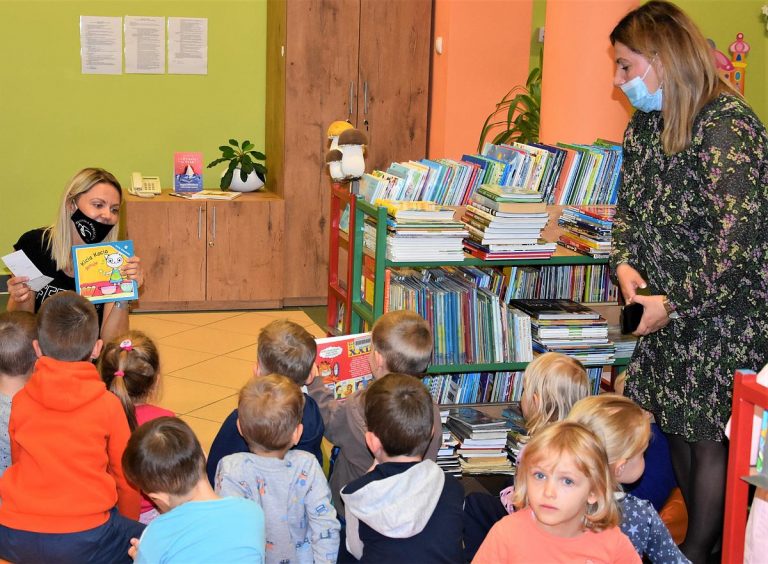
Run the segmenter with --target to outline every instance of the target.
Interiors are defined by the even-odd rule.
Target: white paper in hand
[[[15,277],[25,276],[29,278],[27,285],[36,293],[54,279],[44,275],[40,271],[31,261],[23,251],[20,250],[1,257],[5,264]]]

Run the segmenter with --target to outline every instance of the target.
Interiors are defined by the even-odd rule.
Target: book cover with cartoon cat
[[[138,299],[138,290],[136,282],[125,277],[122,272],[126,259],[134,255],[133,242],[129,240],[106,243],[101,243],[86,245],[80,245],[72,247],[76,292],[93,303],[100,303]]]

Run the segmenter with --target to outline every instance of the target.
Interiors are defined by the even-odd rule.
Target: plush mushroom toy
[[[354,128],[349,122],[345,121],[333,121],[327,131],[327,135],[330,141],[330,149],[333,150],[338,148],[338,139],[341,133],[346,130]]]
[[[365,173],[365,166],[363,150],[367,142],[366,136],[359,130],[352,128],[342,132],[338,140],[338,147],[342,154],[341,168],[345,177],[354,179],[359,178]]]
[[[336,181],[341,181],[345,179],[344,173],[342,171],[341,164],[343,155],[341,151],[337,149],[332,149],[326,154],[325,161],[328,166],[330,177]]]

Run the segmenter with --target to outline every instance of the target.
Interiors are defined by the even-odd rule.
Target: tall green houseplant
[[[534,143],[539,141],[539,133],[541,98],[542,65],[532,69],[526,81],[525,86],[516,85],[496,104],[496,108],[486,119],[482,129],[477,149],[480,153],[489,135],[493,134],[492,144],[500,144],[517,142],[526,143]]]

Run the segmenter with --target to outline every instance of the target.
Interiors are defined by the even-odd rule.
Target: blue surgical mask
[[[620,86],[620,87],[627,97],[632,106],[639,110],[644,112],[661,111],[662,107],[662,90],[661,86],[653,93],[649,92],[644,80],[652,65],[649,65],[642,77],[637,76]]]

